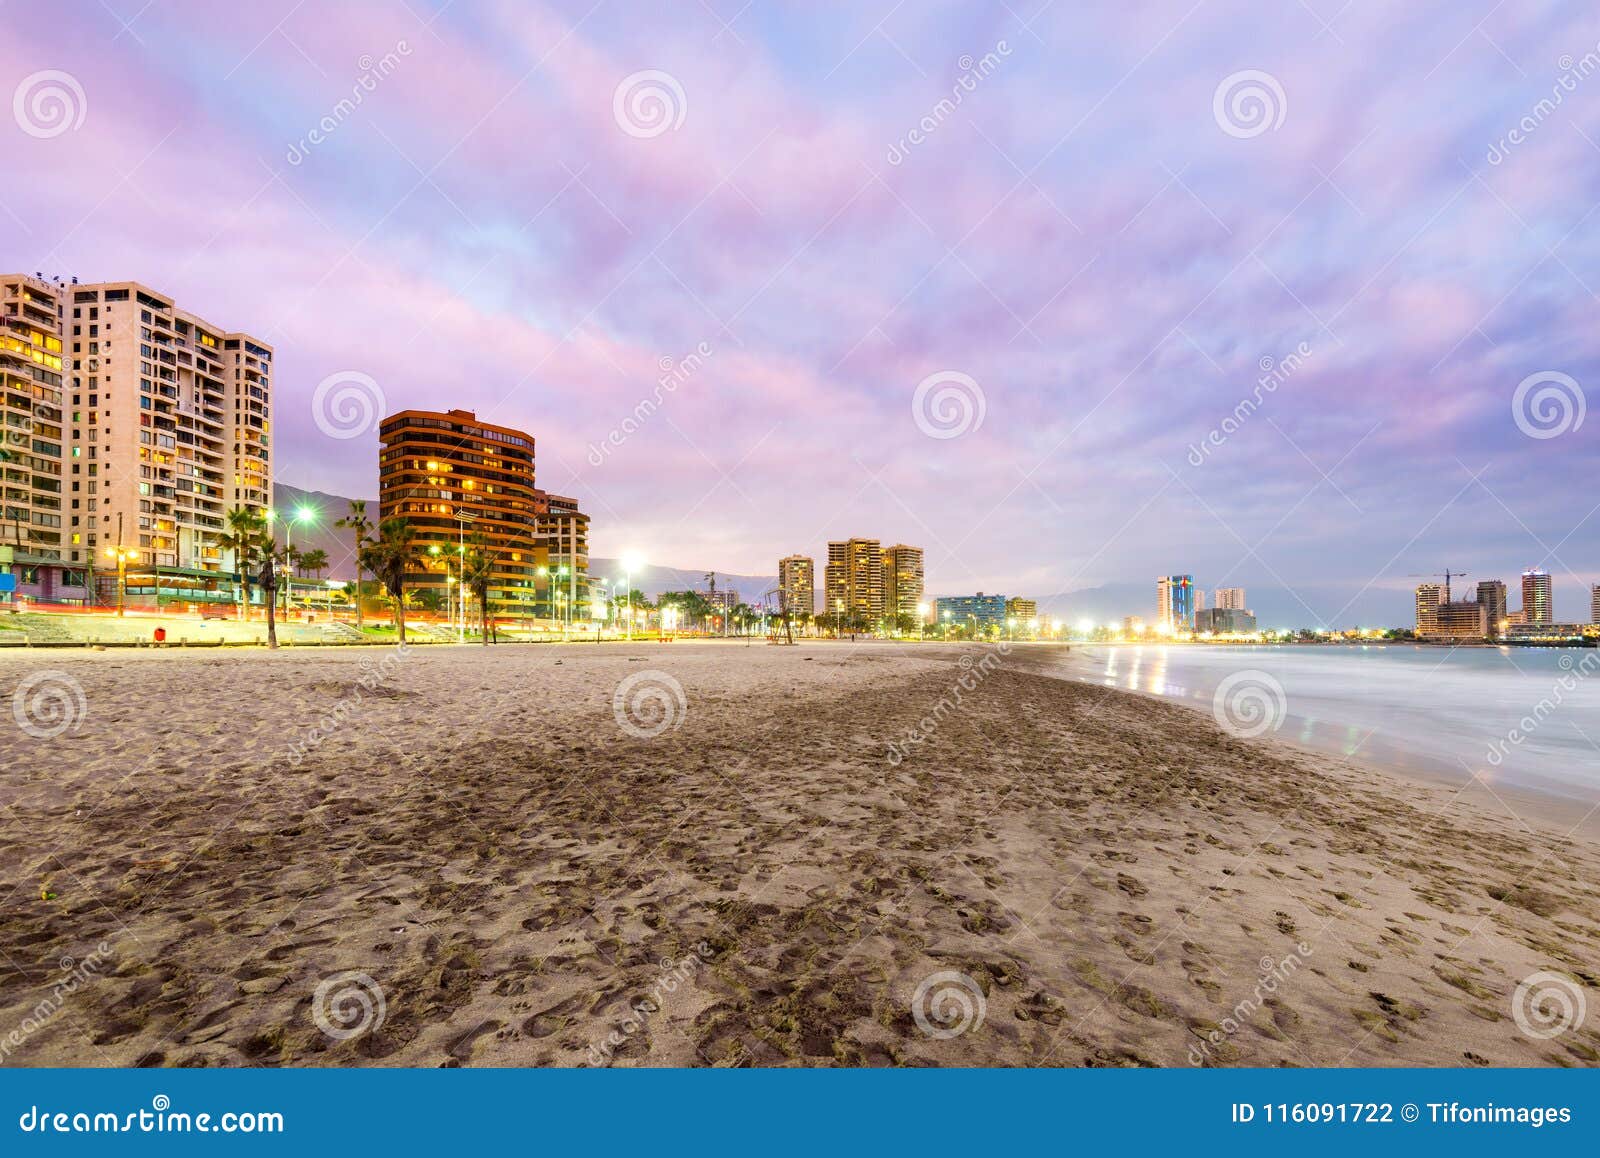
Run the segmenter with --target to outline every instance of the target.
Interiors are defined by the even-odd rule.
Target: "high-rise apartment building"
[[[1483,580],[1477,586],[1477,602],[1484,608],[1488,634],[1492,636],[1498,636],[1507,620],[1507,591],[1505,583],[1498,580]]]
[[[1591,586],[1591,623],[1600,625],[1600,584]]]
[[[924,597],[924,549],[901,544],[895,544],[882,550],[882,570],[884,589],[884,616],[897,618],[903,616],[919,619],[918,609]]]
[[[435,590],[442,601],[453,580],[460,581],[460,552],[468,536],[482,535],[493,562],[489,595],[492,609],[527,611],[539,596],[535,580],[545,552],[536,521],[545,504],[534,484],[535,439],[524,432],[479,421],[471,410],[440,412],[406,410],[385,417],[380,424],[379,491],[380,519],[403,517],[413,526],[421,558],[419,568],[407,576],[407,587]]]
[[[1245,589],[1241,587],[1222,587],[1215,590],[1214,608],[1221,610],[1246,610],[1247,606]]]
[[[826,614],[833,615],[842,613],[864,620],[869,626],[876,626],[885,614],[885,594],[882,552],[879,540],[853,538],[845,541],[830,541],[828,545],[828,559],[825,570],[825,588]]]
[[[535,489],[535,527],[538,537],[535,556],[544,572],[535,571],[543,597],[541,606],[548,615],[577,621],[587,617],[590,602],[588,544],[589,516],[581,511],[575,498],[548,493]]]
[[[1192,575],[1172,575],[1157,578],[1157,625],[1161,630],[1180,631],[1192,628],[1194,607],[1193,598],[1194,587]]]
[[[69,451],[64,420],[63,337],[64,298],[71,286],[21,274],[0,275],[0,475],[3,479],[3,523],[0,527],[0,573],[12,576],[12,590],[0,594],[8,603],[19,597],[80,604],[87,598],[86,565],[69,566],[66,466]]]
[[[70,515],[65,550],[69,562],[102,569],[97,578],[104,598],[115,585],[113,557],[123,554],[130,588],[143,584],[167,599],[200,592],[219,593],[236,565],[216,543],[236,505],[264,513],[270,504],[272,348],[247,334],[227,330],[176,306],[172,298],[136,282],[61,285],[61,335],[67,352]]]
[[[815,587],[814,560],[810,557],[799,555],[791,555],[778,560],[778,593],[780,609],[794,615],[812,615],[815,611]]]
[[[1441,588],[1439,584],[1427,583],[1415,587],[1415,632],[1420,636],[1436,634],[1438,629],[1438,611],[1441,604]]]
[[[1541,568],[1530,568],[1522,574],[1522,609],[1524,613],[1524,622],[1528,624],[1548,624],[1553,622],[1553,597],[1551,576]]]

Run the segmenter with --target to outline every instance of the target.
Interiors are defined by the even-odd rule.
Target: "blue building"
[[[1158,607],[1157,628],[1175,631],[1191,630],[1194,626],[1195,592],[1192,575],[1171,575],[1158,578]]]
[[[993,628],[998,630],[1004,628],[1007,615],[1007,598],[1002,595],[988,595],[981,592],[971,596],[938,597],[935,602],[937,623],[953,626],[966,625],[969,629],[976,623],[977,630],[981,632]]]

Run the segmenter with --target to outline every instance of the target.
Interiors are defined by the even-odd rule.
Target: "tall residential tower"
[[[229,331],[177,306],[172,298],[134,281],[72,286],[68,334],[72,374],[73,495],[83,498],[82,523],[70,557],[86,561],[116,549],[131,555],[129,568],[162,570],[168,583],[199,580],[236,566],[216,543],[231,509],[242,506],[262,514],[270,507],[272,348],[247,334]]]
[[[864,621],[870,627],[875,627],[885,614],[885,592],[882,551],[879,540],[853,538],[845,541],[829,541],[825,574],[825,610],[828,615],[843,613]]]
[[[1548,572],[1535,567],[1524,572],[1522,576],[1522,600],[1523,622],[1529,624],[1549,624],[1553,622],[1552,580]]]
[[[0,473],[4,478],[3,524],[0,528],[0,572],[14,576],[14,593],[0,598],[30,597],[52,602],[82,603],[86,597],[85,566],[67,567],[69,551],[64,470],[67,455],[63,408],[63,302],[71,286],[21,274],[0,275],[0,456]]]
[[[895,544],[882,550],[882,568],[884,589],[883,616],[897,619],[907,615],[915,620],[920,619],[919,610],[924,594],[924,549],[903,544]]]
[[[815,611],[815,586],[814,561],[811,557],[800,555],[791,555],[778,560],[778,593],[780,609],[792,615],[812,615]]]

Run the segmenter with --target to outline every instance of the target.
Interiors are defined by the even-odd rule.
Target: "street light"
[[[919,623],[919,639],[925,641],[926,635],[926,623],[930,608],[928,604],[924,602],[917,605],[917,611]]]
[[[562,642],[568,641],[568,635],[570,620],[570,614],[571,592],[567,590],[561,590],[560,596],[562,631]],[[558,578],[565,579],[569,573],[569,567],[561,564],[557,569],[556,574]]]
[[[466,599],[466,589],[464,579],[465,556],[464,545],[465,525],[476,521],[476,517],[457,508],[453,513],[458,525],[458,580],[460,611],[460,617],[458,621],[458,644],[465,644]]]
[[[286,571],[284,585],[284,601],[283,606],[286,619],[290,610],[290,598],[293,574],[292,557],[292,532],[296,523],[313,525],[319,513],[317,509],[303,503],[290,515],[284,517],[285,533],[285,555]],[[269,525],[278,516],[271,508],[264,513]]]
[[[624,571],[624,581],[626,589],[627,605],[626,640],[631,642],[631,623],[633,614],[632,597],[632,575],[637,572],[642,572],[645,562],[642,555],[637,551],[624,551],[621,561]]]
[[[443,560],[446,577],[446,602],[447,624],[454,624],[454,609],[452,589],[452,585],[447,556]],[[435,544],[428,547],[428,553],[437,559],[443,555],[439,545]]]
[[[122,617],[125,613],[126,564],[129,559],[136,557],[133,552],[119,546],[114,548],[107,548],[106,553],[107,557],[115,559],[117,567],[117,616]]]

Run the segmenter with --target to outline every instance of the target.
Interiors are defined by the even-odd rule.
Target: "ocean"
[[[1459,780],[1465,775],[1600,804],[1600,649],[1447,647],[1381,644],[1320,646],[1134,645],[1075,648],[1095,665],[1096,676],[1079,678],[1196,703],[1213,711],[1223,725],[1240,734],[1271,736],[1368,763],[1406,767]]]

